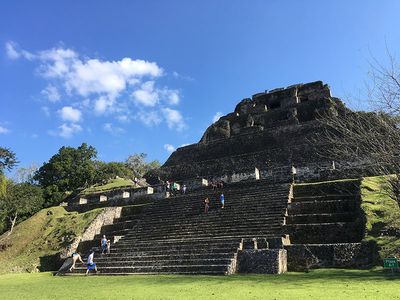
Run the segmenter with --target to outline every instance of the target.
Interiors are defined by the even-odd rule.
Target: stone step
[[[327,214],[329,213],[321,214],[304,214],[288,215],[286,218],[286,223],[289,224],[299,224],[318,223],[322,223],[345,222],[350,222],[355,220],[357,216],[354,212],[347,212],[343,213],[339,213]]]
[[[238,194],[239,193],[231,194],[225,194],[225,200],[229,200],[233,203],[242,203],[244,199],[252,201],[256,201],[277,200],[281,199],[288,198],[288,191],[281,192],[272,194],[261,192],[256,193]],[[161,206],[174,205],[188,204],[193,203],[200,202],[207,197],[214,200],[220,200],[220,195],[211,195],[205,194],[205,195],[193,197],[194,196],[178,199],[180,198],[169,198],[161,199],[153,203],[151,206],[157,205]]]
[[[313,201],[320,201],[339,200],[353,200],[358,201],[359,199],[359,195],[357,194],[333,194],[329,195],[325,195],[309,196],[295,196],[292,200],[292,202]]]
[[[228,218],[220,218],[220,220],[212,216],[204,215],[204,217],[200,219],[196,219],[191,222],[190,219],[175,220],[170,220],[167,224],[167,222],[140,223],[136,228],[137,230],[146,229],[170,228],[191,226],[190,227],[204,226],[207,227],[219,226],[223,227],[225,226],[248,225],[252,226],[260,223],[263,224],[269,224],[282,223],[284,215],[283,212],[276,215],[271,215],[248,218],[236,218],[232,219]]]
[[[107,260],[96,260],[96,264],[99,269],[106,267],[138,267],[145,266],[143,267],[152,266],[160,266],[177,265],[175,266],[184,265],[188,266],[193,265],[228,265],[232,263],[233,255],[231,255],[231,258],[219,259],[180,259],[152,260],[143,260],[139,258],[131,259],[133,260],[123,257],[123,260],[118,260],[111,258]],[[77,264],[76,267],[85,267],[81,264]],[[212,254],[209,255],[212,257]]]
[[[193,208],[187,209],[171,209],[160,211],[149,211],[144,215],[142,219],[152,219],[164,217],[184,217],[188,215],[195,214],[201,214],[204,210],[204,205],[200,204]],[[268,205],[256,205],[249,207],[245,208],[236,206],[225,205],[224,211],[223,209],[224,214],[250,214],[248,213],[256,214],[264,212],[272,212],[280,210],[286,207],[287,203],[284,204]],[[220,205],[214,205],[212,204],[209,210],[217,211],[221,211]],[[297,204],[306,203],[306,202],[295,203]]]
[[[164,245],[166,246],[157,245],[153,245],[149,244],[145,246],[138,246],[134,244],[126,243],[120,243],[115,244],[114,248],[111,248],[111,252],[117,252],[117,251],[121,252],[128,251],[132,252],[136,252],[156,251],[154,250],[161,251],[165,250],[168,251],[183,251],[187,250],[194,251],[199,251],[207,249],[208,250],[228,249],[228,248],[233,250],[239,248],[239,243],[232,243],[210,244],[197,244],[191,245],[186,244]]]
[[[187,275],[191,276],[196,275],[224,275],[227,273],[222,273],[219,271],[200,271],[186,272],[182,271],[176,272],[145,272],[139,273],[141,272],[129,273],[128,272],[122,273],[124,272],[109,273],[102,271],[103,272],[94,273],[90,272],[89,276],[119,276],[140,275],[146,275],[159,274],[159,273],[167,275]],[[70,273],[66,273],[62,275],[69,276],[85,276],[85,271],[83,271],[79,270],[78,272],[74,271]]]
[[[130,236],[136,239],[156,240],[161,238],[172,239],[176,239],[191,238],[195,236],[199,238],[210,238],[217,235],[222,238],[235,237],[255,237],[274,236],[278,236],[282,234],[283,230],[282,228],[266,229],[261,229],[255,228],[257,229],[238,231],[233,230],[228,232],[216,232],[200,233],[194,234],[191,232],[187,233],[158,235],[150,236],[142,235],[144,236]]]
[[[228,261],[232,259],[233,255],[232,253],[221,253],[214,253],[202,254],[195,253],[185,254],[177,254],[161,255],[163,254],[155,255],[142,255],[138,256],[130,255],[123,255],[117,254],[113,255],[109,254],[106,258],[101,257],[97,257],[96,260],[97,263],[110,260],[117,259],[125,261],[133,261],[137,260],[150,261],[165,261],[172,260],[170,261],[177,260],[185,261],[192,260],[206,260],[211,258],[215,260],[219,259]]]
[[[290,235],[291,244],[315,244],[338,243],[349,243],[362,241],[363,235],[363,226],[358,222],[337,222],[333,223],[326,223],[304,224],[288,224],[284,226],[284,232]]]
[[[314,184],[300,184],[294,185],[293,190],[295,196],[312,195],[335,194],[339,194],[337,193],[343,194],[347,193],[352,194],[357,194],[359,190],[360,182],[359,178],[354,180],[351,180],[330,182],[326,182]]]
[[[357,206],[356,202],[352,200],[330,200],[328,201],[318,202],[311,201],[297,202],[293,202],[288,204],[288,214],[291,215],[295,214],[314,213],[335,213],[350,212],[355,210]]]
[[[133,267],[127,266],[121,267],[104,267],[99,269],[100,273],[112,274],[135,273],[168,273],[166,274],[173,273],[181,274],[192,273],[203,273],[222,274],[226,274],[228,270],[228,265],[165,265],[161,266],[145,266]],[[82,273],[86,272],[86,268],[82,267],[75,268],[75,273]]]

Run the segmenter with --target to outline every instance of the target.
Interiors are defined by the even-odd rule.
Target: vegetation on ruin
[[[107,183],[103,184],[96,184],[90,187],[83,190],[80,194],[84,195],[89,194],[103,192],[115,189],[126,187],[134,187],[134,184],[132,180],[123,178],[116,178],[108,181]]]
[[[395,274],[385,273],[381,270],[357,270],[322,269],[304,273],[288,273],[280,275],[259,275],[205,276],[142,275],[124,276],[95,276],[83,277],[79,276],[65,277],[53,276],[49,273],[29,274],[9,274],[0,276],[0,288],[3,299],[108,299],[234,299],[353,299],[400,299],[398,288],[399,276]]]
[[[21,272],[33,272],[47,270],[54,270],[57,263],[57,254],[64,248],[72,242],[74,238],[82,233],[102,210],[98,209],[84,213],[68,212],[62,207],[53,207],[48,209],[43,209],[30,218],[16,226],[12,235],[3,234],[0,238],[0,273]]]
[[[366,218],[366,240],[372,240],[376,242],[379,248],[381,258],[393,256],[400,258],[400,208],[396,200],[391,195],[392,186],[389,182],[391,176],[377,176],[364,178],[361,184],[362,202],[361,207],[365,214]]]

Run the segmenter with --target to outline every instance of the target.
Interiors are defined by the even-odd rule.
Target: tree
[[[11,180],[7,180],[6,189],[6,193],[0,197],[0,208],[5,214],[9,221],[10,225],[10,229],[8,235],[12,234],[13,229],[16,224],[18,218],[25,215],[29,216],[35,213],[41,209],[43,205],[43,194],[42,189],[38,186],[33,185],[26,183],[14,184]]]
[[[111,162],[105,163],[107,162],[96,161],[96,180],[95,178],[96,183],[101,183],[114,178],[117,176],[123,178],[132,178],[133,175],[131,170],[125,163],[121,162]]]
[[[18,162],[16,158],[16,154],[8,148],[6,148],[0,147],[0,171],[1,175],[3,173],[5,169],[9,171],[15,166],[19,163]]]
[[[35,183],[34,177],[36,172],[37,172],[38,168],[35,163],[25,168],[22,167],[17,169],[16,172],[15,179],[17,183],[21,183],[26,182],[33,184]]]
[[[95,159],[97,155],[97,152],[95,148],[84,143],[77,148],[69,147],[63,147],[59,149],[58,153],[52,156],[48,162],[43,164],[36,173],[34,177],[44,189],[45,203],[46,206],[57,204],[62,201],[69,194],[80,188],[89,186],[95,182],[96,172]]]
[[[145,174],[151,170],[156,169],[160,167],[160,163],[156,160],[147,163],[146,160],[147,155],[144,153],[138,153],[140,154],[135,154],[131,155],[127,158],[126,163],[129,169],[131,169],[132,173],[134,177],[141,178]]]
[[[322,133],[318,134],[312,141],[315,142],[330,145],[323,150],[325,156],[333,160],[349,162],[366,166],[371,174],[393,174],[388,178],[391,188],[388,194],[400,204],[400,83],[400,68],[393,56],[388,53],[388,65],[383,65],[374,59],[370,65],[369,80],[366,85],[367,99],[373,109],[371,112],[354,112],[344,109],[338,109],[336,114],[323,116],[320,120],[324,129]]]

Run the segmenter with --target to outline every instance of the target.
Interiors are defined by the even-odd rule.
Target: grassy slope
[[[82,191],[80,194],[84,195],[94,193],[102,192],[113,189],[123,187],[133,187],[134,185],[133,181],[132,180],[121,178],[111,179],[107,184],[101,185],[95,185],[88,188]]]
[[[380,254],[382,258],[395,255],[396,257],[400,258],[400,239],[394,236],[381,234],[391,228],[400,230],[400,209],[396,201],[390,198],[385,192],[387,189],[387,183],[384,176],[380,176],[376,177],[369,177],[364,179],[361,184],[362,200],[361,206],[367,217],[366,228],[366,240],[375,240],[380,248]]]
[[[316,270],[309,273],[288,273],[281,275],[244,275],[222,276],[179,276],[157,275],[143,276],[139,275],[129,276],[95,276],[53,277],[49,273],[29,274],[12,274],[0,276],[0,288],[2,299],[161,299],[281,299],[381,299],[400,299],[398,288],[400,279],[398,275],[385,274],[379,271],[324,269],[326,270]]]
[[[4,235],[0,237],[0,244],[6,245],[10,245],[6,250],[0,252],[0,273],[34,271],[38,269],[48,269],[54,261],[53,256],[70,243],[74,237],[80,234],[101,211],[101,209],[90,211],[86,213],[79,214],[75,212],[68,212],[62,207],[54,207],[42,210],[30,218],[16,226],[12,235],[8,237]]]

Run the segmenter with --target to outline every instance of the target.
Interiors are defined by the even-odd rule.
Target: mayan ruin
[[[59,300],[69,299],[206,300],[296,300],[311,299],[386,300],[399,299],[400,261],[400,76],[400,0],[315,1],[157,0],[15,1],[0,1],[0,299]]]
[[[156,183],[140,189],[114,191],[111,195],[103,194],[93,195],[86,199],[79,197],[68,205],[84,210],[86,206],[111,205],[156,199],[154,203],[141,209],[122,208],[110,210],[112,224],[104,225],[92,238],[79,244],[82,253],[94,247],[103,234],[117,241],[110,256],[97,260],[104,273],[116,274],[139,273],[167,273],[190,274],[281,273],[319,267],[365,267],[373,264],[377,254],[372,243],[362,242],[365,224],[360,208],[360,180],[341,180],[350,174],[348,168],[340,169],[344,162],[337,162],[334,170],[331,161],[324,160],[314,147],[310,147],[311,135],[321,130],[322,124],[317,120],[327,114],[339,114],[346,109],[340,99],[332,97],[328,85],[318,81],[259,93],[238,103],[233,112],[223,117],[208,127],[199,143],[177,149],[160,169],[157,182],[153,176],[147,181]],[[207,197],[211,198],[210,212],[205,215],[200,200]],[[176,193],[170,192],[165,186],[166,181],[177,182],[178,187]],[[219,196],[222,192],[227,200],[226,208],[220,209]],[[224,187],[211,187],[212,182],[223,182]],[[183,194],[180,189],[185,185],[190,192]]]

